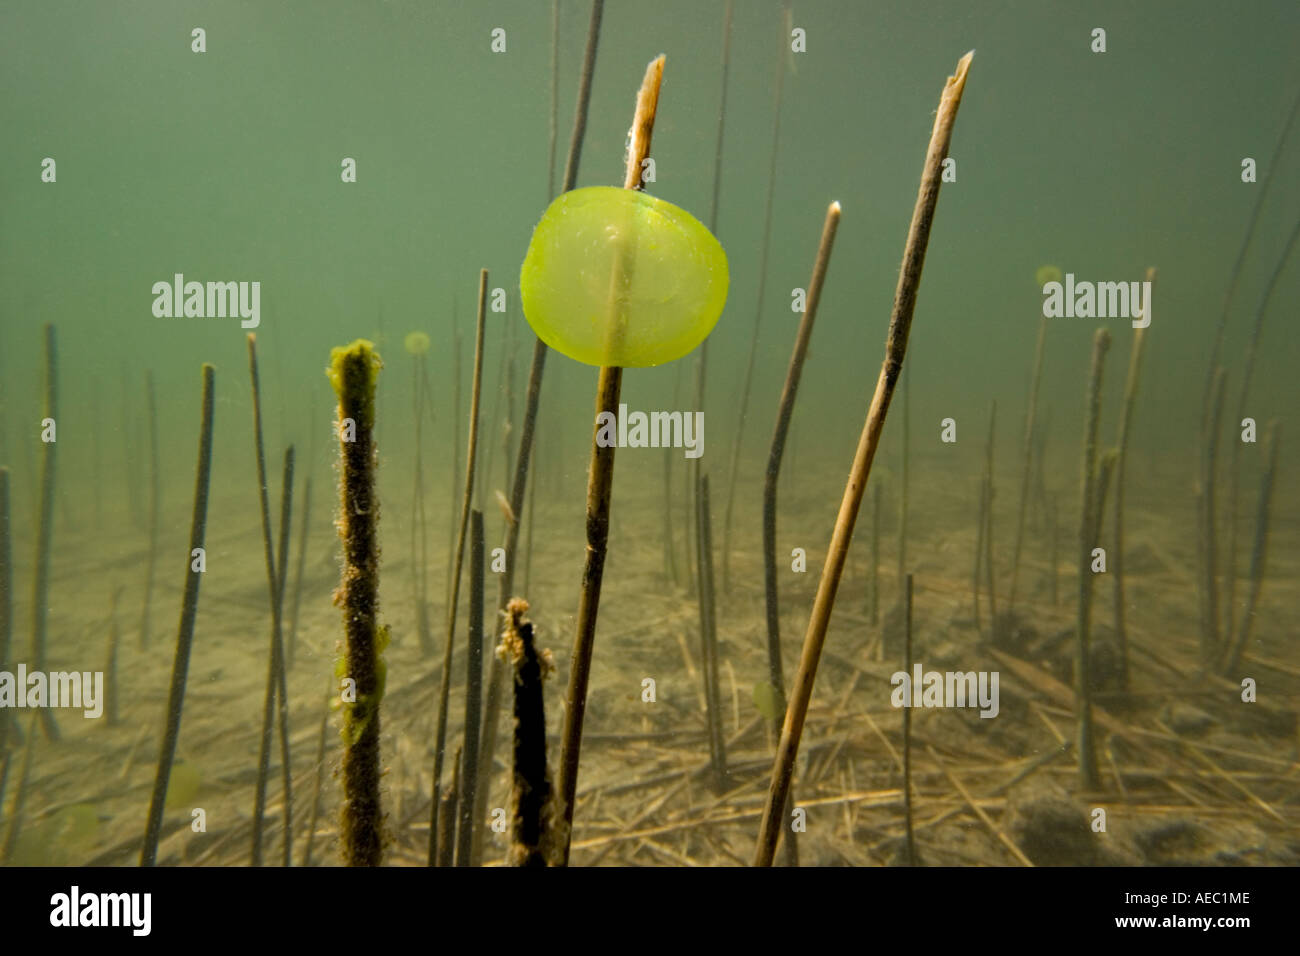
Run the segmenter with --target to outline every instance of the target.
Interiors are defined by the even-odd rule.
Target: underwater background
[[[1298,272],[1291,249],[1300,201],[1298,133],[1279,142],[1299,88],[1300,8],[1288,3],[793,3],[789,14],[807,43],[794,53],[779,1],[734,4],[715,232],[729,260],[730,294],[708,344],[705,401],[694,398],[698,354],[623,375],[628,409],[704,411],[702,470],[711,479],[722,720],[731,763],[727,785],[713,788],[692,769],[708,759],[690,463],[681,449],[620,448],[571,853],[574,865],[749,863],[778,728],[769,727],[761,524],[764,466],[797,325],[791,290],[807,288],[827,204],[843,209],[782,465],[777,546],[785,678],[790,681],[879,361],[936,102],[960,55],[975,49],[929,247],[903,377],[868,484],[794,776],[802,864],[876,865],[899,861],[901,723],[888,680],[901,667],[901,570],[915,579],[914,658],[940,670],[1003,670],[1001,714],[923,709],[911,727],[919,856],[931,864],[1014,865],[1020,861],[966,804],[952,773],[1035,863],[1297,863],[1295,789],[1300,515],[1294,495]],[[7,864],[135,864],[153,787],[188,557],[202,362],[215,365],[215,428],[205,570],[159,863],[247,865],[270,627],[245,330],[237,318],[156,318],[152,286],[158,281],[260,281],[258,352],[271,514],[278,521],[283,449],[297,452],[288,582],[295,648],[288,684],[295,862],[337,863],[339,717],[329,710],[340,639],[336,402],[324,373],[332,347],[366,337],[384,359],[377,395],[381,621],[391,629],[381,740],[387,863],[423,865],[429,834],[433,734],[464,465],[479,269],[505,309],[487,312],[474,508],[482,510],[488,551],[502,542],[534,337],[520,306],[519,273],[533,229],[552,199],[552,3],[14,3],[0,11],[0,465],[10,468],[11,638],[0,671],[31,659],[39,539],[46,324],[57,329],[57,453],[47,610],[48,669],[98,671],[116,641],[116,723],[61,710],[56,742],[19,710],[1,754],[0,835]],[[1105,326],[1114,337],[1101,385],[1101,444],[1115,444],[1134,330],[1126,319],[1048,319],[1016,617],[981,624],[971,588],[980,534],[987,528],[998,590],[1012,574],[1027,400],[1043,300],[1043,265],[1092,281],[1136,281],[1157,270],[1124,481],[1131,672],[1128,688],[1100,684],[1102,793],[1076,787],[1070,708],[1035,673],[1069,686],[1079,572],[1080,460],[1093,333]],[[605,3],[577,186],[621,185],[629,121],[647,61],[667,54],[647,191],[709,221],[721,91],[723,2]],[[543,380],[528,500],[514,581],[558,670],[544,687],[554,766],[581,578],[595,370],[552,351]],[[1244,658],[1232,673],[1201,672],[1203,407],[1217,325],[1260,191],[1267,188],[1226,315],[1220,481],[1246,410],[1260,441],[1240,444],[1236,510],[1220,499],[1216,528],[1227,629],[1252,621]],[[553,183],[564,170],[591,5],[559,2]],[[489,785],[488,810],[509,806],[508,709]],[[1257,534],[1269,421],[1282,421],[1268,521]],[[277,746],[264,825],[270,863],[283,843]],[[1112,586],[1094,584],[1093,642],[1111,649]],[[458,740],[465,705],[457,647],[448,738]],[[979,517],[993,403],[992,518]],[[1245,398],[1240,392],[1260,304],[1272,281]],[[1268,543],[1256,605],[1248,605],[1256,538]],[[487,828],[480,863],[504,859],[507,836]],[[1106,841],[1088,826],[1095,806],[1110,808]],[[497,622],[497,575],[487,573],[488,622]],[[433,646],[416,633],[423,592]],[[412,331],[429,336],[424,356],[403,347]],[[461,597],[457,641],[463,648],[469,597]],[[1258,682],[1258,702],[1242,702],[1242,679]],[[1036,667],[1016,672],[989,648]]]

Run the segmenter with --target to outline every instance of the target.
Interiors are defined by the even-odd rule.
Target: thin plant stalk
[[[1101,384],[1105,356],[1111,342],[1109,330],[1097,329],[1094,339],[1087,394],[1087,414],[1083,445],[1081,487],[1081,517],[1078,544],[1078,600],[1076,620],[1076,651],[1074,664],[1076,735],[1080,789],[1094,791],[1100,787],[1092,724],[1090,654],[1091,630],[1091,604],[1093,587],[1092,552],[1097,542],[1097,476],[1097,439],[1101,410]]]
[[[828,207],[810,282],[805,311],[799,324],[780,401],[765,474],[763,505],[763,530],[769,682],[777,695],[777,706],[772,721],[777,722],[784,710],[785,694],[781,654],[776,559],[777,484],[798,389],[841,213],[840,203],[832,202]]]
[[[457,820],[462,802],[460,797],[462,770],[464,757],[462,747],[458,745],[452,763],[452,783],[441,795],[441,806],[437,817],[438,833],[433,848],[436,854],[434,859],[438,867],[452,867],[455,863],[455,854],[457,839]]]
[[[301,507],[293,595],[290,613],[290,623],[286,662],[288,668],[292,668],[295,660],[301,596],[307,549],[312,487],[312,476],[309,470],[304,482],[303,502]]]
[[[1226,382],[1226,371],[1220,367],[1214,377],[1211,412],[1205,428],[1200,495],[1200,538],[1201,602],[1202,617],[1200,650],[1203,661],[1208,664],[1219,650],[1219,622],[1217,561],[1215,542],[1217,525],[1216,508],[1218,446]]]
[[[1017,501],[1017,523],[1013,551],[1011,577],[1006,609],[1009,614],[1014,608],[1017,595],[1018,576],[1023,543],[1026,511],[1029,497],[1036,410],[1044,356],[1047,327],[1047,317],[1042,317],[1039,324],[1025,422],[1023,457],[1019,497]]]
[[[29,722],[21,768],[17,781],[15,794],[11,807],[9,823],[4,842],[0,847],[0,866],[9,861],[12,857],[17,844],[19,834],[23,828],[31,772],[38,734],[37,729],[38,715],[34,713]],[[6,778],[8,774],[9,761],[6,755]]]
[[[1059,510],[1055,494],[1052,495],[1050,507],[1049,551],[1051,571],[1050,580],[1050,589],[1051,602],[1054,607],[1059,605]]]
[[[12,663],[10,656],[12,649],[13,617],[13,575],[10,500],[11,473],[8,467],[0,466],[0,671],[12,673]],[[0,757],[6,756],[9,728],[14,719],[8,708],[0,708]],[[0,807],[4,804],[0,794]]]
[[[953,127],[974,51],[961,58],[954,73],[945,83],[927,152],[917,199],[905,247],[887,337],[885,355],[841,503],[814,603],[778,746],[755,852],[755,865],[771,866],[781,830],[793,769],[834,602],[852,538],[853,529],[888,410],[903,364],[927,247],[941,184],[941,164],[947,155]]]
[[[997,639],[998,623],[995,587],[995,572],[993,562],[993,541],[995,488],[993,471],[994,463],[994,444],[996,417],[996,400],[991,405],[989,429],[986,446],[985,479],[985,501],[984,512],[985,524],[983,536],[985,579],[988,597],[990,626],[990,638]]]
[[[709,232],[716,236],[723,178],[723,150],[730,65],[730,53],[734,0],[726,0],[723,15],[720,72],[720,92],[717,117],[717,131],[715,141],[713,181],[708,222]],[[686,578],[689,591],[694,591],[698,596],[698,570],[694,560],[698,553],[702,466],[699,458],[689,460],[687,467],[688,492],[686,535]],[[695,383],[695,409],[703,414],[705,408],[708,361],[708,337],[697,348]]]
[[[330,705],[333,694],[332,682],[326,697],[319,730],[315,781],[301,866],[307,867],[311,865],[313,847],[321,800],[321,796],[326,769],[325,760]]]
[[[123,587],[119,586],[113,590],[110,600],[107,649],[105,668],[105,684],[106,690],[105,718],[107,726],[117,726],[120,722],[117,670],[117,664],[120,635],[117,612]],[[0,730],[0,752],[3,752],[3,732]],[[0,663],[4,660],[0,652]]]
[[[911,706],[903,708],[903,752],[904,806],[906,842],[906,857],[908,865],[915,866],[917,862],[913,823],[911,740]],[[910,682],[913,665],[912,643],[913,601],[913,575],[909,573],[906,577],[905,596],[904,656],[905,660],[904,673]]]
[[[1123,410],[1119,426],[1116,448],[1114,505],[1114,543],[1110,566],[1113,577],[1115,637],[1119,653],[1120,687],[1127,691],[1129,684],[1128,648],[1126,621],[1126,599],[1124,583],[1124,511],[1125,477],[1129,443],[1140,375],[1146,327],[1134,329],[1124,395]],[[1148,268],[1145,280],[1154,282],[1155,268]]]
[[[151,636],[151,605],[154,586],[160,522],[160,487],[157,414],[154,381],[152,370],[146,370],[146,399],[147,403],[151,466],[150,471],[150,498],[148,522],[149,546],[146,562],[146,577],[140,626],[140,647],[145,648],[149,647]]]
[[[571,191],[576,184],[584,140],[603,12],[603,0],[593,0],[590,16],[569,148],[560,193]],[[549,348],[539,339],[535,339],[531,362],[519,445],[509,503],[516,518],[521,515],[534,445],[542,382]],[[498,720],[503,692],[505,664],[494,655],[490,666],[484,712],[483,731],[478,758],[479,779],[475,820],[484,820],[496,750]],[[516,551],[521,521],[506,522],[505,535],[506,571],[500,575],[499,608],[503,614],[512,594]],[[484,828],[475,827],[473,860],[481,859]]]
[[[709,487],[707,474],[702,480],[699,551],[698,562],[701,572],[700,580],[701,590],[700,608],[701,616],[701,670],[704,684],[712,782],[715,793],[722,794],[728,787],[727,769],[719,687],[720,669],[717,646],[715,592],[714,586]]]
[[[767,184],[764,209],[764,225],[759,257],[759,284],[748,358],[739,398],[738,417],[732,440],[727,499],[723,524],[722,547],[723,569],[722,578],[724,595],[730,591],[731,530],[741,453],[765,299],[777,166],[780,140],[780,127],[785,71],[791,32],[791,11],[790,0],[783,0],[783,29],[776,62],[773,110]]]
[[[488,280],[488,269],[481,269],[479,279],[475,342],[475,353],[472,383],[466,466],[448,606],[447,629],[438,702],[432,794],[431,837],[436,840],[439,831],[437,816],[440,810],[441,780],[444,762],[455,631],[462,569],[473,495],[478,441]],[[435,862],[439,854],[436,845],[430,847],[430,860]]]
[[[33,589],[33,670],[42,672],[46,670],[47,645],[48,601],[53,528],[56,466],[56,440],[42,441],[42,451],[36,555]],[[57,428],[58,406],[57,352],[55,326],[47,323],[44,328],[46,370],[42,430]],[[42,708],[39,713],[42,727],[47,738],[52,741],[60,740],[60,733],[52,708]]]
[[[1214,380],[1218,370],[1224,335],[1229,315],[1247,253],[1254,237],[1257,225],[1271,186],[1275,170],[1286,165],[1281,160],[1283,149],[1291,128],[1300,110],[1300,93],[1298,93],[1284,122],[1270,160],[1264,168],[1264,176],[1256,191],[1256,196],[1234,264],[1229,274],[1229,281],[1211,349],[1204,386],[1202,414],[1202,441],[1203,445],[1214,405]]]
[[[155,863],[169,781],[180,728],[190,656],[193,640],[202,573],[197,562],[204,547],[213,437],[214,389],[214,374],[212,365],[204,364],[202,368],[203,384],[198,459],[186,575],[176,650],[166,712],[166,719],[141,855],[141,866],[151,866]]]
[[[986,551],[984,538],[987,525],[989,483],[987,474],[981,474],[979,485],[979,501],[977,511],[977,521],[975,555],[973,578],[973,605],[975,629],[977,633],[981,632],[981,608],[980,599],[981,581]]]
[[[1273,293],[1300,235],[1300,220],[1297,221],[1269,279],[1256,312],[1250,340],[1246,350],[1236,417],[1231,424],[1232,429],[1241,428],[1247,415],[1250,388],[1264,321]],[[1237,509],[1239,493],[1239,458],[1243,441],[1231,441],[1228,469],[1227,511],[1228,529],[1225,582],[1226,586],[1226,640],[1229,647],[1233,642],[1233,627],[1236,604]]]
[[[904,584],[906,561],[906,550],[909,507],[910,465],[910,375],[908,369],[900,372],[900,387],[902,395],[901,407],[900,438],[900,468],[897,561],[895,580],[900,591]]]
[[[560,19],[559,0],[552,0],[551,11],[552,34],[551,39],[550,100],[548,154],[547,189],[546,195],[548,202],[554,194],[556,161],[556,146],[558,134],[559,47],[560,27]]]
[[[283,787],[284,837],[283,848],[283,866],[292,866],[292,769],[288,720],[287,671],[282,639],[278,644],[278,660],[273,656],[271,664],[276,683],[277,705]],[[275,599],[279,607],[282,622],[287,575],[292,509],[292,495],[295,452],[291,444],[285,451],[281,491],[282,495],[278,544],[276,594]]]
[[[453,441],[451,485],[451,507],[448,512],[458,519],[449,523],[447,574],[447,605],[450,606],[452,582],[456,560],[456,543],[459,527],[458,491],[462,488],[463,478],[461,459],[462,438],[461,433],[462,407],[462,347],[459,327],[454,325],[452,332],[453,342],[452,401]],[[458,307],[453,306],[453,316],[458,316]]]
[[[477,755],[479,744],[482,698],[484,626],[484,536],[482,511],[474,510],[471,516],[470,599],[466,663],[466,687],[463,753],[470,756],[465,760],[457,795],[460,811],[457,827],[456,866],[469,866],[472,851],[473,811],[477,778]]]
[[[873,489],[871,555],[870,578],[870,618],[873,626],[878,624],[879,618],[879,562],[880,550],[879,546],[882,493],[881,486],[878,480]]]
[[[587,546],[574,647],[570,664],[570,678],[563,724],[559,791],[562,802],[564,842],[561,860],[567,866],[588,684],[608,538],[615,445],[604,446],[597,440],[602,413],[617,416],[623,370],[616,366],[601,367],[598,378],[586,508],[586,530]],[[649,63],[639,93],[630,135],[624,189],[640,188],[642,163],[649,155],[664,63],[662,55]],[[611,291],[622,288],[627,276],[617,274],[611,282]],[[615,322],[616,293],[612,291],[610,323]]]
[[[1259,496],[1254,543],[1250,567],[1250,590],[1240,624],[1235,633],[1235,639],[1231,645],[1223,667],[1224,676],[1230,676],[1240,665],[1241,659],[1252,635],[1255,613],[1262,586],[1265,571],[1271,503],[1277,468],[1280,425],[1275,421],[1270,424],[1267,439],[1267,466],[1263,476]]]
[[[255,334],[250,333],[247,338],[254,421],[254,433],[265,558],[272,622],[268,660],[268,672],[252,825],[252,866],[260,866],[262,862],[262,824],[266,801],[266,791],[270,751],[273,744],[273,722],[277,692],[282,697],[284,663],[282,632],[283,590],[277,568],[269,502],[267,476],[263,440],[260,384],[257,359]],[[286,849],[285,866],[291,863],[287,845],[291,839],[290,768],[286,759],[285,774]],[[282,699],[280,705],[280,727],[283,740],[282,747],[287,751],[287,699]],[[286,477],[292,481],[292,451],[288,450],[285,461]],[[287,496],[290,492],[286,487],[281,493]],[[282,499],[282,504],[288,505],[287,499]]]
[[[427,384],[423,354],[412,354],[413,384],[413,403],[415,434],[415,452],[412,500],[412,519],[410,523],[410,542],[412,581],[412,591],[415,607],[416,632],[422,654],[432,654],[434,649],[428,618],[427,583],[428,576],[427,531],[424,488],[423,447],[423,426]]]

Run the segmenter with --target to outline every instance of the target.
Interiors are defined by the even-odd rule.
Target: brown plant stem
[[[904,785],[904,807],[906,834],[906,856],[908,865],[915,866],[917,862],[913,824],[911,741],[911,706],[903,708],[903,763]],[[913,575],[909,573],[906,577],[905,596],[904,659],[904,672],[911,681],[913,662],[912,647]]]
[[[730,53],[734,0],[726,0],[723,16],[721,52],[720,87],[714,157],[714,172],[708,224],[710,232],[716,236],[722,184],[722,164],[727,98],[730,67]],[[687,525],[686,572],[688,591],[694,591],[698,596],[698,572],[693,559],[698,554],[700,483],[702,472],[700,458],[690,460],[688,467],[689,496]],[[708,336],[697,349],[695,385],[695,409],[703,413],[705,408],[708,355]]]
[[[465,759],[457,794],[460,809],[457,833],[456,866],[470,866],[473,830],[477,821],[473,817],[477,779],[477,755],[479,746],[482,699],[482,673],[484,630],[484,536],[482,511],[474,510],[471,516],[470,600],[466,663],[466,685],[463,754],[470,756]]]
[[[1201,593],[1201,633],[1200,650],[1203,663],[1208,666],[1219,650],[1219,618],[1216,546],[1217,517],[1216,510],[1218,444],[1220,436],[1226,381],[1226,371],[1220,367],[1215,374],[1211,395],[1211,411],[1204,430],[1205,443],[1202,452],[1199,502]]]
[[[287,749],[287,702],[284,698],[284,664],[282,634],[283,591],[277,567],[269,504],[268,487],[263,440],[260,387],[255,335],[250,332],[247,338],[254,422],[254,434],[265,559],[272,622],[268,660],[268,671],[252,824],[251,866],[262,865],[262,824],[266,801],[266,792],[270,751],[273,744],[273,722],[277,692],[281,697],[280,705],[282,746]],[[285,760],[285,866],[290,865],[289,845],[291,838],[290,766]],[[292,481],[293,456],[291,448],[285,458],[285,478]],[[282,487],[282,509],[288,506],[291,489]]]
[[[777,695],[777,708],[773,718],[774,726],[784,713],[785,695],[780,640],[780,630],[776,562],[777,485],[797,393],[841,213],[840,203],[832,201],[827,211],[807,295],[806,308],[798,328],[780,401],[765,474],[763,501],[763,531],[768,662],[770,683]]]
[[[448,606],[448,617],[440,684],[435,739],[435,752],[432,788],[430,866],[438,859],[437,838],[442,773],[444,761],[455,630],[463,560],[474,488],[480,412],[488,271],[482,268],[479,279],[474,358],[466,466]]]
[[[983,535],[985,580],[988,596],[990,627],[990,639],[997,640],[998,622],[995,583],[996,577],[993,562],[993,541],[995,492],[993,467],[994,463],[994,444],[996,417],[996,400],[991,405],[990,419],[986,447],[985,478],[985,506],[984,510],[985,526]]]
[[[791,0],[783,0],[783,29],[776,63],[773,112],[762,242],[760,248],[757,298],[747,363],[740,394],[737,423],[732,440],[727,499],[723,524],[722,557],[723,561],[722,588],[724,595],[730,592],[730,565],[732,520],[743,440],[765,299],[773,208],[773,203],[780,138],[780,126],[785,69],[791,32]]]
[[[1223,666],[1223,673],[1229,677],[1240,665],[1242,655],[1249,642],[1253,629],[1255,613],[1263,582],[1266,562],[1271,502],[1277,468],[1278,450],[1280,439],[1280,426],[1276,420],[1270,424],[1266,440],[1267,466],[1263,476],[1259,496],[1254,543],[1249,573],[1251,585],[1246,606]]]
[[[149,647],[151,636],[151,606],[155,577],[160,521],[160,487],[157,414],[153,372],[146,369],[146,398],[150,444],[150,498],[148,528],[149,544],[146,562],[146,576],[140,624],[140,647],[145,648]]]
[[[290,616],[289,641],[287,646],[286,665],[291,670],[295,658],[301,596],[307,549],[310,520],[312,477],[309,470],[305,480],[303,494],[303,501],[301,509],[293,594]]]
[[[1090,671],[1091,603],[1093,586],[1091,566],[1093,549],[1097,540],[1097,438],[1101,409],[1101,384],[1105,355],[1111,343],[1110,331],[1100,328],[1094,337],[1086,403],[1086,421],[1083,446],[1081,483],[1081,518],[1078,545],[1078,603],[1076,620],[1075,691],[1076,747],[1078,755],[1080,788],[1088,792],[1099,788],[1099,779],[1093,738]]]
[[[941,183],[941,165],[948,152],[953,127],[974,51],[961,58],[953,76],[946,80],[924,164],[919,191],[907,239],[886,342],[886,352],[842,500],[811,613],[798,670],[787,709],[760,828],[754,865],[771,866],[779,835],[792,772],[833,605],[847,555],[856,518],[887,413],[903,364],[927,247]]]
[[[529,605],[522,599],[514,599],[508,604],[506,627],[498,654],[510,659],[514,673],[514,737],[511,797],[511,830],[507,864],[519,867],[539,867],[554,865],[560,844],[554,791],[547,764],[543,682],[552,668],[548,652],[537,651],[532,623],[524,618]]]
[[[1230,425],[1233,430],[1241,428],[1247,415],[1250,388],[1264,322],[1273,293],[1300,235],[1300,220],[1297,220],[1269,278],[1255,314],[1251,335],[1246,349],[1236,417]],[[1231,441],[1228,469],[1227,512],[1228,535],[1225,576],[1226,596],[1225,603],[1225,640],[1228,647],[1234,643],[1233,630],[1236,602],[1237,509],[1239,493],[1239,457],[1243,442],[1236,440]]]
[[[1120,686],[1125,691],[1129,686],[1129,669],[1126,618],[1126,599],[1124,581],[1124,498],[1126,487],[1125,481],[1128,449],[1140,375],[1146,327],[1134,329],[1124,395],[1124,401],[1116,445],[1114,508],[1114,543],[1110,566],[1113,577],[1115,636],[1119,652]],[[1147,270],[1146,279],[1154,284],[1155,270],[1153,266]]]
[[[379,625],[379,503],[375,471],[378,456],[374,441],[376,380],[382,362],[369,343],[360,339],[349,346],[332,349],[329,375],[338,400],[340,503],[337,522],[343,553],[341,581],[334,600],[342,612],[345,638],[341,674],[352,683],[355,698],[343,701],[343,753],[341,765],[343,796],[340,818],[340,839],[345,866],[376,866],[381,862],[383,843],[380,786],[380,704],[383,696],[386,670],[382,655],[387,642],[387,629]]]
[[[706,721],[709,744],[712,784],[715,794],[724,793],[728,786],[725,746],[719,689],[720,669],[717,645],[715,591],[714,586],[710,502],[708,476],[702,476],[699,523],[700,531],[698,561],[700,572],[701,661],[706,705]]]
[[[517,518],[522,514],[536,432],[541,390],[548,348],[540,339],[535,339],[531,363],[518,452],[509,503]],[[572,131],[560,193],[570,191],[576,184],[584,138],[603,13],[603,0],[593,0],[589,22]],[[485,817],[495,759],[498,723],[505,672],[504,664],[494,654],[489,670],[478,764],[479,781],[475,819],[481,821]],[[517,543],[521,521],[507,522],[505,533],[506,570],[501,576],[498,607],[503,613],[512,595]],[[483,826],[475,827],[473,861],[478,862],[482,855]]]
[[[1006,609],[1008,614],[1014,610],[1017,595],[1018,575],[1022,550],[1026,512],[1030,491],[1031,464],[1033,457],[1033,442],[1037,402],[1043,363],[1048,318],[1042,317],[1039,324],[1027,407],[1026,411],[1020,491],[1017,503],[1017,521],[1013,552],[1011,578]]]
[[[202,368],[203,384],[198,459],[189,551],[185,557],[187,569],[177,643],[166,713],[166,719],[141,855],[141,866],[152,866],[155,862],[167,791],[180,727],[190,655],[192,646],[202,572],[195,570],[195,550],[204,548],[212,448],[214,400],[213,387],[213,366],[205,364]]]
[[[42,451],[35,570],[33,578],[32,632],[33,638],[33,670],[46,671],[48,600],[53,529],[56,464],[56,441],[42,441]],[[53,423],[52,427],[57,428],[58,406],[57,350],[54,324],[46,324],[44,328],[46,369],[42,431],[46,420]],[[48,740],[59,741],[60,733],[52,708],[44,708],[39,711],[40,723]]]
[[[560,860],[567,865],[587,692],[609,530],[615,446],[603,446],[598,440],[602,413],[617,416],[623,369],[616,366],[601,367],[598,378],[586,507],[587,547],[574,648],[570,664],[570,675],[563,729],[559,788],[562,805],[564,841]],[[642,162],[649,156],[664,63],[662,55],[649,63],[639,93],[630,135],[624,189],[637,189],[641,184]],[[627,275],[612,276],[610,326],[617,327],[618,291],[625,287]]]
[[[13,574],[10,499],[11,472],[8,467],[0,466],[0,671],[12,672],[11,660],[13,624]],[[16,723],[8,708],[0,708],[0,759],[6,758],[9,728]],[[3,794],[0,792],[0,807],[3,803]]]

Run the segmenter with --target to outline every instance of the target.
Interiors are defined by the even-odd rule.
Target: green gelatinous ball
[[[164,804],[166,810],[189,808],[199,791],[201,784],[201,774],[198,768],[182,759],[178,759],[172,767]]]
[[[695,217],[670,203],[638,191],[609,187],[590,187],[564,193],[552,203],[536,226],[522,267],[520,283],[524,315],[542,342],[575,360],[597,366],[649,367],[671,361],[691,352],[712,331],[725,305],[729,281],[727,258],[718,240]]]
[[[1062,273],[1058,266],[1047,264],[1038,268],[1035,275],[1036,283],[1040,288],[1050,282],[1060,282],[1062,279]]]
[[[769,721],[776,719],[779,714],[780,706],[780,696],[772,684],[766,681],[759,681],[753,688],[752,696],[756,707],[762,716]]]

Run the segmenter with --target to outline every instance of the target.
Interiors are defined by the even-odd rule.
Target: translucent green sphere
[[[609,187],[590,187],[567,192],[552,202],[535,228],[521,271],[520,284],[524,315],[538,337],[550,347],[578,361],[597,366],[647,367],[662,364],[688,354],[708,336],[724,309],[729,281],[727,258],[719,242],[698,219],[673,204],[638,191]]]

